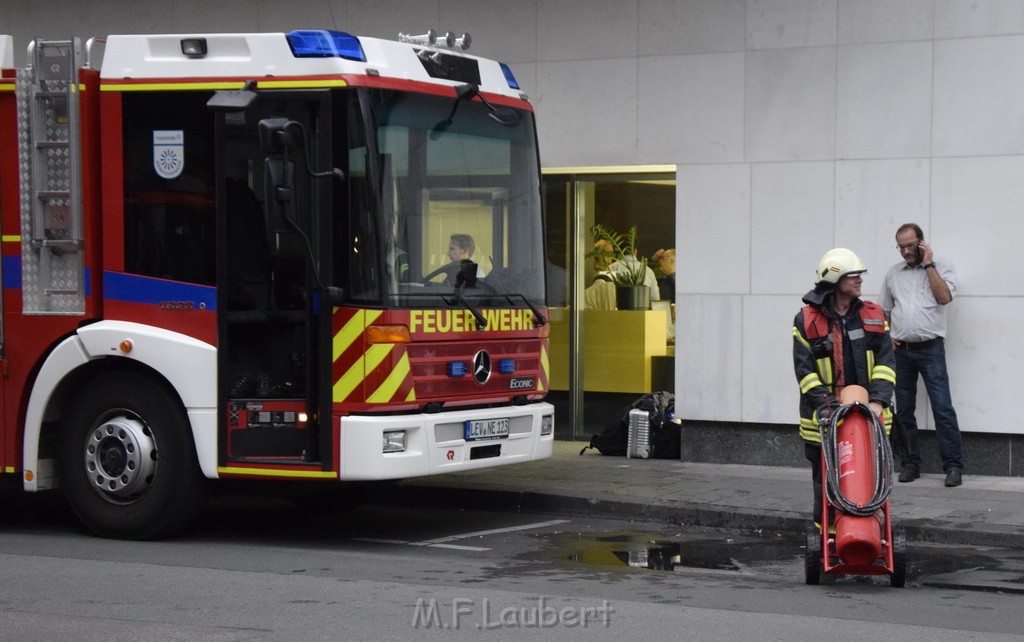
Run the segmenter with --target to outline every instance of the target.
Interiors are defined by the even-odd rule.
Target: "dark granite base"
[[[803,456],[803,447],[795,425],[762,424],[683,420],[682,435],[682,461],[797,467],[810,466]],[[966,474],[1024,477],[1024,435],[962,432],[965,468]],[[569,420],[570,403],[567,392],[551,392],[546,399],[556,408],[555,437],[560,440],[589,441],[591,435],[599,433],[624,408],[629,406],[640,395],[595,393],[586,393],[583,404],[584,424],[581,432],[574,435]],[[942,473],[942,468],[935,442],[935,431],[920,431],[923,464],[922,473]]]
[[[683,421],[682,457],[684,461],[762,465],[809,466],[803,455],[803,447],[795,425],[757,424],[689,421]],[[962,434],[965,468],[967,474],[1003,476],[1024,476],[1024,435],[1011,435],[971,432]],[[922,453],[922,473],[942,473],[942,465],[937,450],[934,431],[920,431],[920,438]]]

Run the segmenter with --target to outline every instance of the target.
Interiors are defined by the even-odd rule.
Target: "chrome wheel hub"
[[[142,422],[128,417],[118,416],[102,423],[90,432],[85,444],[84,461],[87,475],[94,488],[110,500],[120,502],[132,501],[145,493],[152,481],[157,465],[157,447],[150,431]]]

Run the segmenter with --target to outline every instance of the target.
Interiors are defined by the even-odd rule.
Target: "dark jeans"
[[[907,435],[909,451],[901,465],[913,464],[921,468],[921,459],[918,427],[915,415],[916,407],[918,374],[923,379],[932,409],[936,430],[936,439],[944,470],[963,469],[962,445],[956,412],[952,403],[945,354],[945,345],[941,342],[925,349],[913,350],[900,346],[895,350],[896,372],[896,385],[895,389],[896,409]]]

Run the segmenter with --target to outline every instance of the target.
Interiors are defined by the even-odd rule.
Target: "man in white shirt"
[[[896,234],[897,247],[904,260],[891,268],[884,278],[879,302],[891,322],[891,334],[896,351],[896,384],[895,391],[897,415],[907,434],[909,451],[902,464],[899,482],[910,482],[920,476],[921,459],[918,429],[915,415],[918,377],[922,377],[932,408],[936,431],[936,440],[945,474],[945,486],[952,487],[962,484],[963,457],[961,436],[956,413],[952,403],[945,355],[944,340],[946,333],[946,307],[956,295],[957,279],[953,264],[942,257],[935,256],[920,227],[912,222],[899,227]]]

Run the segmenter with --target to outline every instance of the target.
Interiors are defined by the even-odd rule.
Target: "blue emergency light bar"
[[[500,63],[500,67],[508,84],[509,87],[513,89],[520,90],[521,88],[509,66],[505,63]]]
[[[338,57],[361,62],[367,62],[366,56],[357,37],[351,35],[347,33],[330,30],[297,30],[285,35],[294,56],[298,58],[311,57],[319,58],[332,57]]]

